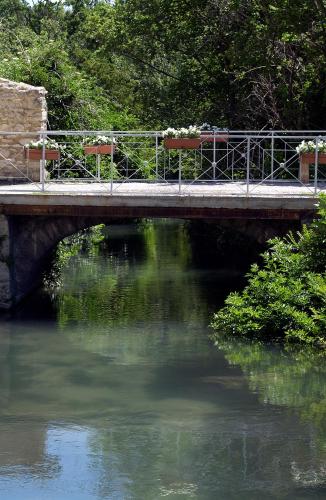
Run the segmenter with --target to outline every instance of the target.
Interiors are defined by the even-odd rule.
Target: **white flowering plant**
[[[192,125],[187,128],[178,128],[180,129],[169,128],[162,132],[163,139],[164,138],[200,138],[200,128]]]
[[[116,140],[114,137],[101,135],[97,136],[91,137],[85,137],[83,141],[85,145],[97,146],[104,145],[112,145],[116,144]]]
[[[210,124],[205,122],[200,126],[200,130],[203,132],[223,133],[228,133],[230,129],[226,128],[221,128],[214,125],[210,125]]]
[[[42,149],[44,143],[45,148],[53,150],[54,149],[58,150],[59,149],[63,149],[64,147],[65,146],[59,144],[55,141],[52,139],[41,139],[37,141],[31,141],[27,144],[25,144],[25,148],[34,149]]]
[[[316,141],[307,141],[307,142],[303,140],[296,148],[296,150],[298,154],[307,153],[315,153],[316,149]],[[317,148],[319,153],[326,153],[326,140],[319,140],[317,143]]]

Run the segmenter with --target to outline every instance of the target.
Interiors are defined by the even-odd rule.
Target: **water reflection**
[[[121,245],[119,228],[112,227],[110,240],[116,241],[112,247],[105,245],[99,257],[90,260],[88,255],[76,259],[73,274],[64,282],[62,290],[58,297],[60,326],[75,320],[100,325],[119,327],[128,327],[132,324],[148,330],[150,321],[160,322],[165,329],[164,319],[172,319],[177,322],[187,320],[188,323],[204,320],[207,307],[200,295],[200,291],[189,268],[190,256],[190,248],[183,225],[170,225],[170,230],[157,230],[156,226],[150,223],[142,223],[141,234],[143,241],[143,252],[138,252],[138,259],[134,253],[135,234],[131,233],[119,249],[118,241]]]
[[[285,349],[280,346],[268,346],[263,343],[219,337],[217,344],[224,353],[231,366],[240,366],[248,381],[249,388],[252,392],[257,394],[260,402],[266,405],[275,405],[288,408],[300,416],[302,422],[313,424],[314,434],[314,443],[321,451],[326,449],[326,353],[308,347],[300,348],[289,348]]]
[[[113,228],[108,239],[101,247],[71,258],[62,273],[62,287],[53,294],[55,320],[41,321],[42,311],[31,313],[31,302],[13,320],[1,323],[0,344],[0,498],[153,499],[166,497],[170,499],[188,498],[203,499],[320,498],[325,490],[325,437],[322,420],[325,397],[325,371],[322,359],[297,354],[293,355],[256,345],[221,341],[220,350],[213,348],[207,340],[209,315],[227,287],[233,287],[231,279],[226,283],[226,270],[193,267],[188,234],[184,223],[146,223],[138,226]]]

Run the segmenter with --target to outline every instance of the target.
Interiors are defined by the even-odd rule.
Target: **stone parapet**
[[[40,138],[38,132],[47,129],[47,108],[46,97],[47,91],[42,87],[37,87],[4,79],[0,79],[0,100],[1,104],[0,123],[0,179],[19,178],[40,181],[40,162],[27,160],[24,155],[24,145],[32,140],[37,140]],[[5,132],[22,132],[18,135],[6,135]],[[31,132],[35,132],[35,135],[30,135]],[[29,134],[24,136],[24,132]]]

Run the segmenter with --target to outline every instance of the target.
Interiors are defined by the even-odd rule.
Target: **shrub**
[[[314,221],[310,227],[304,226],[303,230],[295,235],[291,233],[284,238],[276,238],[269,241],[269,249],[262,255],[264,263],[261,267],[254,263],[247,276],[248,284],[241,293],[231,293],[226,300],[225,306],[215,314],[212,323],[215,333],[213,337],[220,333],[244,336],[280,339],[290,342],[302,342],[311,344],[326,345],[326,209],[326,196],[321,194],[318,209],[319,218]]]

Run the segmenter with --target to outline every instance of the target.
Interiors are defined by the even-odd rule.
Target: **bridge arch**
[[[0,216],[0,309],[9,309],[17,304],[41,283],[42,275],[57,244],[66,237],[76,233],[81,230],[104,222],[102,218],[71,216],[24,216]],[[111,219],[107,219],[104,223],[110,223]]]
[[[101,216],[37,215],[0,215],[0,309],[6,310],[12,308],[37,287],[41,284],[42,276],[57,244],[66,237],[76,233],[81,230],[101,223],[114,224],[128,220],[115,217]],[[299,228],[299,222],[295,221],[263,220],[258,220],[210,219],[209,226],[215,226],[215,233],[219,232],[217,227],[223,227],[236,233],[241,234],[260,245],[264,244],[268,238],[282,235],[291,228],[295,229]]]

